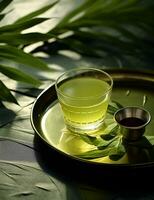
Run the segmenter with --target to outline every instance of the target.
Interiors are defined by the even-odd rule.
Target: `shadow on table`
[[[128,165],[122,165],[102,164],[102,165],[94,163],[84,162],[74,159],[59,152],[45,144],[42,140],[41,141],[36,134],[34,141],[35,148],[37,149],[36,153],[36,157],[38,162],[43,169],[50,174],[51,174],[64,181],[72,181],[79,184],[88,185],[92,187],[111,189],[115,190],[118,189],[125,191],[143,191],[140,189],[144,188],[144,190],[151,190],[153,186],[151,183],[154,177],[154,165],[149,163],[150,164]]]

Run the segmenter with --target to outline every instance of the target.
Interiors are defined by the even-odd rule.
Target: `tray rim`
[[[31,125],[33,129],[37,135],[48,147],[66,157],[74,160],[75,161],[79,161],[79,162],[96,166],[107,166],[116,168],[117,167],[134,168],[136,169],[141,168],[154,167],[154,161],[145,163],[127,163],[118,164],[114,163],[106,163],[96,162],[80,158],[64,152],[49,143],[39,132],[34,123],[34,114],[35,108],[38,103],[38,102],[42,97],[45,94],[51,89],[53,89],[54,93],[54,98],[55,98],[52,102],[53,104],[56,100],[57,102],[57,97],[55,89],[55,82],[46,87],[39,95],[38,95],[33,104],[30,115],[30,119]],[[124,79],[124,78],[128,80],[133,80],[137,81],[137,80],[141,81],[145,81],[150,83],[154,83],[154,71],[150,70],[142,70],[130,69],[124,68],[126,69],[116,68],[98,68],[110,73],[112,74],[110,75],[114,78],[112,79],[118,80]],[[117,73],[120,73],[119,77],[117,79],[112,75],[116,74],[117,76]],[[48,107],[52,105],[50,104],[45,108],[47,109]]]

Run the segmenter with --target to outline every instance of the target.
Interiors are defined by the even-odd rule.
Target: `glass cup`
[[[64,72],[56,81],[55,86],[57,94],[63,113],[65,123],[68,129],[74,132],[83,133],[87,133],[94,132],[98,130],[102,127],[103,123],[107,110],[109,102],[113,84],[113,80],[109,74],[99,69],[91,68],[77,68]]]

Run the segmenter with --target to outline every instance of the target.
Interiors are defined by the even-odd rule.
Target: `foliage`
[[[4,25],[0,27],[0,57],[1,61],[0,68],[0,73],[1,73],[10,78],[15,80],[36,86],[38,86],[42,83],[39,80],[20,69],[19,64],[23,64],[25,68],[28,67],[34,68],[42,70],[49,70],[48,65],[41,60],[31,54],[25,52],[24,49],[25,46],[36,43],[36,42],[48,40],[48,39],[54,37],[50,34],[45,34],[36,32],[24,33],[23,32],[28,29],[32,27],[48,20],[48,18],[37,17],[41,14],[52,8],[58,1],[57,1],[41,8],[20,18],[11,24]],[[9,101],[17,104],[15,98],[7,87],[4,82],[1,81],[0,86],[0,92],[1,90],[0,99],[2,101]],[[3,20],[7,13],[4,12],[6,7],[13,1],[11,0],[2,0],[0,3],[0,12],[1,10],[0,20]],[[8,66],[4,63],[9,60],[15,63],[15,67],[13,66]]]
[[[8,77],[17,81],[21,81],[36,86],[38,86],[42,83],[32,76],[27,74],[20,69],[20,67],[16,68],[18,63],[22,64],[26,67],[32,67],[43,70],[48,70],[47,65],[41,60],[35,57],[32,53],[42,51],[52,55],[58,52],[65,49],[74,51],[82,55],[93,56],[103,58],[107,56],[116,58],[121,66],[131,63],[136,63],[135,59],[140,60],[140,63],[146,63],[151,66],[153,65],[154,41],[153,34],[154,20],[153,22],[154,14],[153,10],[154,8],[154,2],[150,0],[145,1],[143,0],[132,0],[128,1],[114,0],[109,1],[107,0],[84,0],[80,5],[69,12],[58,22],[56,26],[46,33],[32,32],[28,33],[24,33],[24,31],[32,27],[48,20],[50,18],[40,17],[39,16],[50,9],[58,3],[58,0],[18,19],[14,23],[0,26],[0,60],[1,58],[0,72]],[[7,14],[5,10],[13,0],[2,0],[0,3],[0,20],[2,21]],[[43,45],[38,47],[28,54],[24,51],[24,47],[40,41],[44,41]],[[16,67],[12,66],[8,66],[5,64],[8,59],[14,62]],[[11,93],[2,99],[0,95],[0,100],[10,100]],[[0,87],[4,90],[7,86],[3,83]],[[53,43],[48,41],[53,38]],[[12,96],[12,102],[15,102]]]
[[[68,49],[79,53],[83,55],[94,56],[103,58],[106,56],[110,57],[114,57],[121,62],[121,66],[125,65],[126,62],[129,66],[130,59],[129,58],[141,60],[141,62],[145,62],[150,64],[154,64],[152,57],[154,50],[153,46],[154,40],[153,36],[154,30],[154,23],[153,19],[154,15],[153,11],[154,7],[154,2],[149,0],[148,1],[140,0],[129,0],[131,1],[113,0],[110,1],[106,0],[85,0],[81,5],[73,10],[65,16],[61,20],[54,29],[48,32],[56,35],[56,41],[49,43],[45,43],[45,46],[39,47],[33,51],[44,51],[51,55],[56,52],[62,49]]]

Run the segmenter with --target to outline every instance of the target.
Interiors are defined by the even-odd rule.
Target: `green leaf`
[[[0,14],[0,22],[5,16],[5,14]]]
[[[45,70],[49,70],[49,69],[45,63],[39,59],[35,57],[30,54],[26,53],[19,49],[15,47],[13,47],[9,45],[1,45],[0,48],[0,57],[3,58],[15,61],[16,62],[24,64],[30,67],[34,67],[38,69]]]
[[[110,140],[114,138],[116,136],[117,136],[119,128],[119,127],[117,124],[115,127],[111,129],[109,133],[105,134],[102,134],[100,137],[105,140]]]
[[[22,23],[26,21],[30,20],[35,17],[41,14],[42,14],[53,7],[54,6],[59,2],[59,1],[60,0],[56,1],[39,9],[33,12],[32,12],[25,16],[18,19],[18,21],[17,19],[15,23]]]
[[[31,20],[20,23],[14,23],[10,25],[7,25],[0,27],[0,34],[4,33],[13,32],[19,32],[32,27],[41,23],[49,19],[50,18],[33,18],[35,19],[31,19]]]
[[[107,112],[112,115],[114,115],[114,113],[119,109],[115,107],[110,104],[109,103]]]
[[[14,0],[2,0],[0,3],[0,12],[1,12]]]
[[[100,142],[100,139],[96,137],[88,135],[89,134],[78,134],[81,139],[87,143],[91,145],[97,146]]]
[[[101,150],[97,149],[91,150],[80,154],[76,155],[75,156],[85,159],[93,159],[103,157],[108,156],[109,153],[111,149],[109,148],[108,148]]]
[[[5,66],[4,65],[0,65],[0,72],[12,79],[13,79],[17,81],[23,82],[37,86],[38,86],[42,83],[39,80],[24,72],[19,70],[19,69],[14,68]]]
[[[93,5],[93,1],[86,0],[85,2],[78,7],[76,8],[72,11],[69,12],[71,13],[69,13],[64,17],[63,18],[57,25],[55,28],[55,29],[52,30],[53,32],[57,29],[62,28],[64,25],[64,28],[67,23],[68,25],[69,20],[70,20],[76,16],[83,11],[85,11],[83,10],[92,5]]]
[[[116,145],[119,138],[118,135],[117,137],[113,137],[115,138],[109,140],[105,140],[101,139],[99,145],[98,143],[97,148],[101,150],[113,147]]]
[[[2,101],[6,101],[11,102],[17,104],[18,104],[17,100],[15,98],[11,93],[9,89],[5,86],[3,82],[0,80],[0,100]]]
[[[51,38],[54,37],[50,34],[34,33],[34,32],[32,33],[23,34],[17,33],[4,33],[0,35],[0,42],[1,42],[11,45],[22,45],[20,44],[24,45],[33,44],[40,41],[46,41]]]
[[[115,101],[113,101],[108,105],[108,109],[107,112],[112,115],[114,115],[115,112],[119,109],[123,108],[123,105],[118,102],[114,100]]]
[[[117,141],[117,143],[112,149],[109,153],[109,158],[112,160],[118,160],[123,157],[126,152],[126,150],[122,142],[122,137],[119,137]]]

